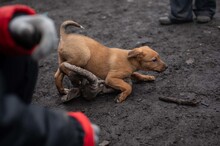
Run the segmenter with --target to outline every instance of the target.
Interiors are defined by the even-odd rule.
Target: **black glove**
[[[25,49],[30,49],[37,45],[39,45],[37,47],[32,54],[35,59],[39,59],[45,56],[49,53],[51,49],[56,49],[57,47],[57,35],[55,27],[53,21],[49,18],[43,15],[22,15],[20,16],[14,17],[10,23],[9,28],[9,29],[13,38],[17,44],[21,46]]]

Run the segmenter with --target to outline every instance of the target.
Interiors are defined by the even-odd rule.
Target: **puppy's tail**
[[[71,20],[66,20],[68,21],[65,21],[61,24],[60,29],[60,35],[61,37],[65,37],[66,36],[66,32],[65,31],[67,27],[71,25],[77,27],[84,29],[84,27],[79,24],[78,23]]]

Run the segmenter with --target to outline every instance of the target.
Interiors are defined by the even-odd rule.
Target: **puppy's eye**
[[[152,62],[156,62],[157,60],[157,58],[153,58],[152,61]]]

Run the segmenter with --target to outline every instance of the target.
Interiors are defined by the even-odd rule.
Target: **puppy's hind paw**
[[[120,103],[120,100],[116,97],[114,100],[115,103]]]
[[[113,100],[117,103],[121,103],[126,99],[122,97],[122,93],[120,94]]]

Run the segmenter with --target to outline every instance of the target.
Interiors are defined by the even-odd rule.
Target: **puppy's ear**
[[[137,49],[132,49],[134,50],[129,51],[128,56],[128,58],[133,58],[140,57],[144,54],[143,53],[142,51]]]

